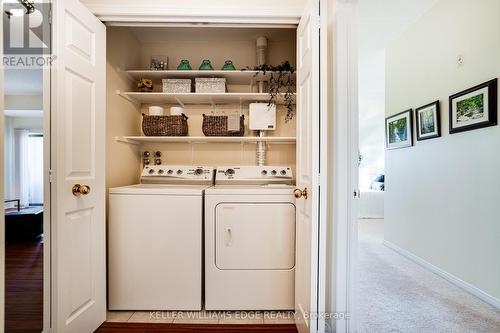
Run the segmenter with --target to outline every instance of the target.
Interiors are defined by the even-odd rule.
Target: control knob
[[[286,170],[281,170],[280,173],[281,175],[285,176],[286,174]]]
[[[183,171],[179,169],[178,171],[177,169],[177,174],[180,175],[184,172]]]
[[[149,174],[153,174],[154,173],[154,169],[150,169],[149,172]]]
[[[227,169],[225,173],[227,174],[225,175],[233,175],[235,174],[235,170],[230,168],[231,169]]]
[[[276,170],[272,170],[271,173],[273,176],[277,174],[277,171]]]
[[[198,175],[202,175],[203,173],[203,169],[202,168],[198,168],[195,170],[195,174]]]

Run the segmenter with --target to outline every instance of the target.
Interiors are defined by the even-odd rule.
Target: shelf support
[[[140,143],[129,139],[117,136],[114,138],[116,142],[118,142],[130,144],[138,146],[140,145]]]
[[[185,108],[185,104],[178,98],[180,97],[175,96],[175,99],[180,106],[184,108]]]
[[[123,73],[130,81],[134,81],[133,77],[126,71],[122,69],[119,67],[117,67],[116,70],[119,73]]]
[[[125,95],[122,91],[118,90],[116,90],[116,94],[121,97],[133,104],[137,107],[140,108],[141,104],[137,101],[129,96]]]

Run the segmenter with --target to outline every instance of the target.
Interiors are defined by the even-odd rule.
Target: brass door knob
[[[91,189],[88,185],[75,184],[72,189],[72,192],[74,196],[86,195],[90,193]]]
[[[304,197],[302,198],[307,199],[308,195],[308,191],[307,188],[304,188],[304,190],[296,189],[294,190],[294,194],[295,198],[300,199],[298,198]]]

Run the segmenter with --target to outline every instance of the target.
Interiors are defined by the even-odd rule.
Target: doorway
[[[5,77],[5,87],[4,91],[5,107],[3,111],[4,121],[4,175],[5,191],[4,198],[5,220],[5,332],[41,332],[43,328],[43,258],[44,236],[43,224],[44,208],[44,175],[43,96],[42,70],[38,69],[6,69],[4,73]]]
[[[449,95],[498,76],[498,61],[485,62],[474,59],[475,55],[498,52],[499,44],[485,43],[479,40],[469,44],[470,49],[462,49],[461,44],[469,31],[452,24],[441,29],[438,35],[430,37],[433,27],[442,27],[442,12],[453,22],[458,22],[473,11],[482,22],[475,27],[483,32],[493,30],[484,18],[499,5],[487,2],[477,8],[465,1],[458,7],[451,1],[401,1],[396,5],[391,1],[379,1],[376,5],[369,1],[359,0],[359,7],[359,182],[361,193],[359,208],[356,272],[358,284],[355,291],[358,332],[409,332],[422,331],[445,332],[491,332],[500,330],[500,318],[498,314],[498,279],[490,278],[498,273],[487,258],[498,241],[490,235],[498,233],[498,224],[490,222],[494,213],[490,207],[481,198],[479,206],[474,203],[475,197],[489,197],[482,192],[491,182],[489,175],[496,172],[486,169],[482,171],[489,178],[482,183],[480,178],[458,183],[450,169],[460,174],[472,167],[467,165],[486,165],[488,151],[472,148],[475,157],[447,154],[459,141],[471,144],[483,134],[491,138],[499,133],[497,128],[488,133],[477,131],[458,136],[452,134],[448,125]],[[431,122],[436,133],[425,138],[423,128],[418,126],[416,110],[423,109],[431,102],[436,106],[436,120]],[[406,114],[404,131],[391,130],[391,122],[398,113]],[[462,58],[456,52],[469,52],[469,68],[486,67],[482,76],[473,71],[467,72]],[[438,40],[452,41],[443,51],[423,56],[424,50],[441,49]],[[455,198],[470,197],[465,205]],[[456,149],[465,152],[468,146],[458,145]],[[497,160],[490,164],[497,166]]]

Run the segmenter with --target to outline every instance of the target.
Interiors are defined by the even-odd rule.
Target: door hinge
[[[356,199],[360,199],[361,197],[360,191],[359,189],[355,189],[353,192],[353,198]]]
[[[53,172],[54,171],[50,170],[48,172],[49,183],[53,183]]]
[[[52,9],[50,9],[48,15],[49,25],[52,25]]]

